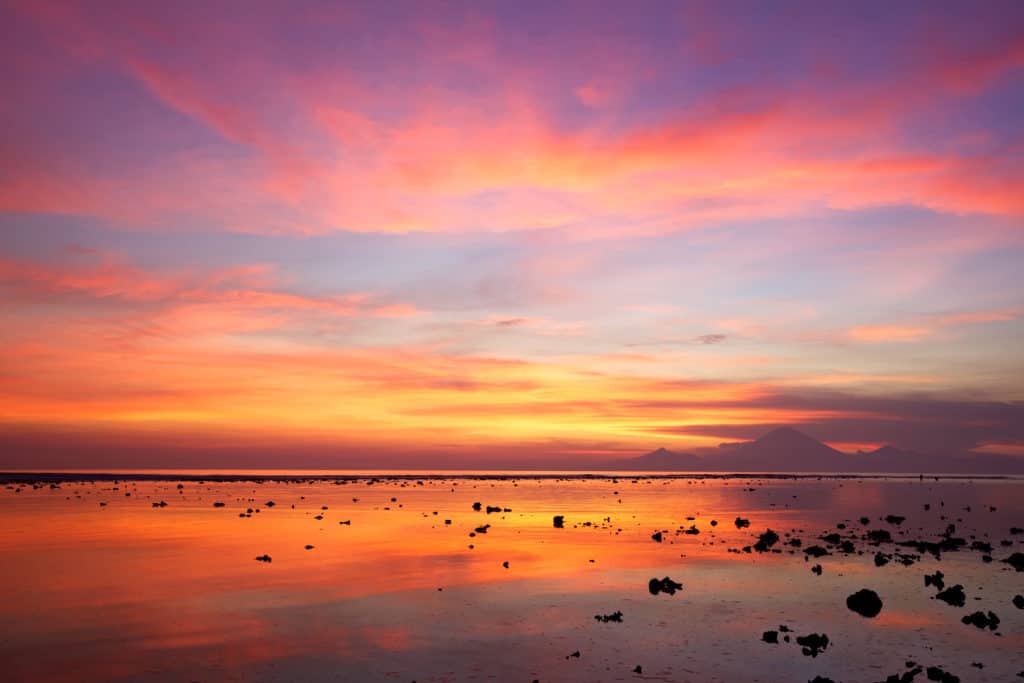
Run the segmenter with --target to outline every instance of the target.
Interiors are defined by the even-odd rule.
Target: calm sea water
[[[1024,576],[999,560],[1024,550],[1024,536],[1009,533],[1024,524],[1024,483],[1019,480],[909,479],[659,479],[622,476],[615,479],[539,478],[318,481],[103,481],[0,488],[0,668],[8,681],[806,681],[820,675],[838,681],[879,681],[906,670],[907,660],[953,672],[964,681],[1012,681],[1024,667],[1024,612],[1010,602],[1024,587]],[[887,529],[895,539],[937,540],[950,523],[964,540],[991,542],[992,552],[966,550],[875,567],[874,552],[918,552],[862,540],[865,529]],[[829,646],[815,657],[805,656],[796,642],[762,643],[762,632],[790,627],[792,636],[827,633]],[[855,540],[857,552],[806,560],[803,550],[831,531]],[[939,602],[922,577],[939,569],[947,585],[962,584],[968,599],[963,609]],[[846,608],[846,596],[863,587],[876,591],[885,603],[879,617],[866,619]],[[964,625],[960,618],[977,610],[992,611],[1001,619],[996,631]],[[769,527],[780,535],[779,552],[743,552]],[[684,585],[675,595],[649,593],[648,580],[668,576]],[[501,512],[475,511],[472,503],[503,508]],[[594,619],[621,611],[622,623]],[[899,525],[881,519],[890,513],[907,518]],[[750,528],[736,528],[735,517],[749,518]],[[553,516],[564,515],[564,528],[554,528]],[[785,544],[800,537],[801,549]]]

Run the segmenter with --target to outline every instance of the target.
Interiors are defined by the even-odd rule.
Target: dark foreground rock
[[[623,619],[623,613],[620,611],[616,611],[610,614],[600,615],[594,615],[595,620],[605,623],[613,622],[618,623],[622,623]]]
[[[882,602],[877,593],[869,589],[861,589],[847,598],[846,603],[848,608],[853,611],[864,617],[873,618],[879,614],[882,608]]]
[[[676,591],[681,591],[683,587],[681,583],[675,582],[667,576],[661,579],[653,578],[649,581],[649,591],[653,596],[663,592],[673,596]]]
[[[802,653],[806,656],[816,657],[818,654],[826,649],[829,643],[829,637],[825,634],[821,634],[813,633],[808,635],[797,637],[795,642],[802,647]]]
[[[966,597],[962,585],[958,584],[940,592],[935,596],[937,600],[943,601],[952,606],[961,607],[965,606]]]
[[[981,611],[977,611],[962,618],[962,623],[975,626],[980,629],[988,629],[994,632],[998,627],[1000,621],[999,617],[994,613],[990,611],[986,613]]]

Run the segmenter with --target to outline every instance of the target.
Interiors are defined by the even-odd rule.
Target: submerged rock
[[[848,608],[862,616],[868,618],[872,618],[878,615],[883,607],[882,602],[877,593],[869,589],[862,589],[847,597],[846,603]]]

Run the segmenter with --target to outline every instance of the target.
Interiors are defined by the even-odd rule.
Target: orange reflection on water
[[[862,554],[832,555],[810,562],[788,540],[799,537],[806,548],[841,522],[855,528],[859,517],[901,513],[919,528],[945,526],[941,507],[924,514],[922,502],[943,500],[953,510],[972,504],[978,512],[961,523],[964,532],[990,537],[1020,518],[1019,481],[656,479],[610,479],[428,479],[416,481],[180,482],[75,483],[0,492],[4,523],[0,529],[0,585],[4,634],[0,650],[17,680],[225,679],[266,680],[456,680],[493,675],[500,679],[617,680],[639,662],[665,680],[714,680],[753,681],[766,666],[785,678],[844,673],[860,677],[878,662],[859,653],[883,632],[894,642],[893,663],[902,662],[928,631],[928,647],[965,648],[992,655],[987,672],[1013,667],[991,635],[958,624],[959,611],[938,603],[921,587],[921,574],[937,565],[985,599],[1010,591],[1013,577],[969,555],[875,568],[870,547]],[[810,660],[791,650],[759,643],[760,632],[788,623],[797,632],[830,632],[832,657]],[[844,609],[844,596],[866,585],[875,588],[887,604],[878,620],[865,620]],[[1023,646],[1020,618],[1004,609],[1001,648]],[[781,534],[780,553],[743,552],[768,527]],[[647,579],[669,575],[685,585],[676,596],[650,596]],[[624,624],[596,622],[594,614],[624,613]],[[503,508],[491,514],[473,509],[473,502]],[[750,528],[737,529],[735,517],[750,518]],[[565,528],[554,528],[553,516],[565,515]],[[825,568],[820,578],[809,571],[818,562]],[[566,660],[578,648],[590,656]]]

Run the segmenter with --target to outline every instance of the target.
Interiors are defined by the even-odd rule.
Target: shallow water
[[[1024,526],[1024,483],[1019,480],[907,479],[667,479],[621,477],[617,479],[543,478],[320,481],[103,481],[0,488],[0,664],[7,680],[58,681],[321,681],[805,681],[820,675],[839,681],[879,681],[906,670],[905,661],[941,667],[967,681],[1011,681],[1024,666],[1024,612],[1011,604],[1012,595],[1024,592],[1024,576],[998,560],[1024,550],[1024,535],[1010,535],[1010,526]],[[857,554],[834,554],[810,561],[786,542],[797,536],[806,548],[844,522],[843,538],[863,535],[862,515],[898,539],[937,540],[950,522],[957,526],[955,536],[992,542],[994,562],[969,549],[876,568],[873,553],[898,549],[856,539]],[[826,633],[830,645],[816,657],[805,656],[795,643],[764,644],[760,635],[785,623],[796,635]],[[963,584],[968,604],[962,609],[934,600],[922,577],[940,568],[948,585]],[[865,586],[878,592],[885,604],[879,617],[867,620],[846,608],[845,597]],[[979,609],[996,612],[1002,621],[996,633],[961,623],[961,617]],[[780,534],[779,552],[742,552],[768,527]],[[648,580],[668,576],[685,586],[674,595],[650,595]],[[593,616],[622,611],[623,623],[601,623]],[[512,510],[491,514],[471,508],[476,502]],[[880,519],[890,513],[907,517],[900,526]],[[736,529],[735,517],[750,518],[750,528]],[[565,528],[553,528],[553,515],[565,515]],[[675,533],[694,524],[698,535]],[[662,544],[650,536],[663,529]]]

